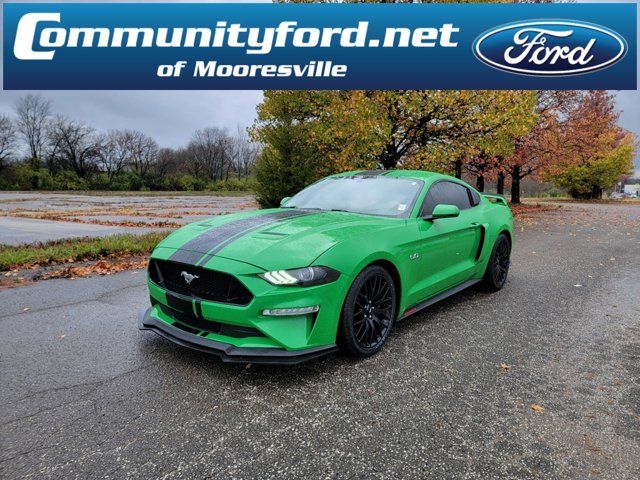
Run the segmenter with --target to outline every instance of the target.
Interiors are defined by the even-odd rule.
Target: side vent
[[[480,231],[480,238],[478,248],[475,257],[475,262],[478,262],[485,242],[486,232],[486,230],[484,226],[480,225],[479,227]]]

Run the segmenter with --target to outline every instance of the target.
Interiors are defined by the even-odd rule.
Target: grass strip
[[[251,190],[211,190],[189,191],[174,191],[170,190],[162,191],[132,191],[126,190],[122,191],[116,190],[41,190],[19,191],[9,191],[5,193],[29,193],[45,195],[49,194],[64,195],[81,195],[101,197],[103,196],[108,197],[182,197],[186,196],[193,197],[203,196],[222,197],[252,197],[256,194]]]
[[[101,259],[106,258],[115,258],[136,255],[148,255],[158,243],[168,235],[168,231],[141,234],[120,234],[96,238],[78,238],[15,246],[0,245],[0,271],[6,271],[55,263],[66,263]]]

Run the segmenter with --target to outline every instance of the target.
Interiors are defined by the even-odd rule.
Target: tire
[[[502,289],[506,283],[510,262],[511,243],[505,233],[501,233],[496,240],[484,275],[484,284],[487,289],[494,292]]]
[[[357,276],[349,290],[344,303],[341,315],[338,334],[338,344],[345,353],[358,357],[368,357],[378,352],[386,342],[397,312],[395,285],[392,276],[381,266],[373,265],[366,268]]]

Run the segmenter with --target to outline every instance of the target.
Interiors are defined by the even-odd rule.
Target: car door
[[[438,181],[431,186],[424,200],[418,221],[421,234],[420,259],[420,294],[422,298],[430,297],[467,280],[473,272],[478,246],[481,239],[481,228],[476,222],[474,207],[478,203],[469,189],[461,184],[450,181]],[[460,210],[459,217],[425,220],[438,204],[456,205]]]

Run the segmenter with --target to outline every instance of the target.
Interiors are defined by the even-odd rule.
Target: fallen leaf
[[[504,363],[503,363],[499,365],[499,369],[500,368],[503,370],[509,370],[511,367],[512,366]]]
[[[601,452],[601,449],[596,445],[591,437],[587,435],[583,435],[585,446],[585,447],[593,452]]]
[[[85,266],[73,266],[67,267],[44,274],[38,277],[38,279],[65,278],[70,279],[89,276],[93,274],[104,275],[108,275],[126,270],[146,268],[147,261],[145,259],[128,261],[116,262],[101,260]]]
[[[536,412],[544,412],[545,410],[545,408],[537,404],[532,404],[531,403],[530,408]]]

